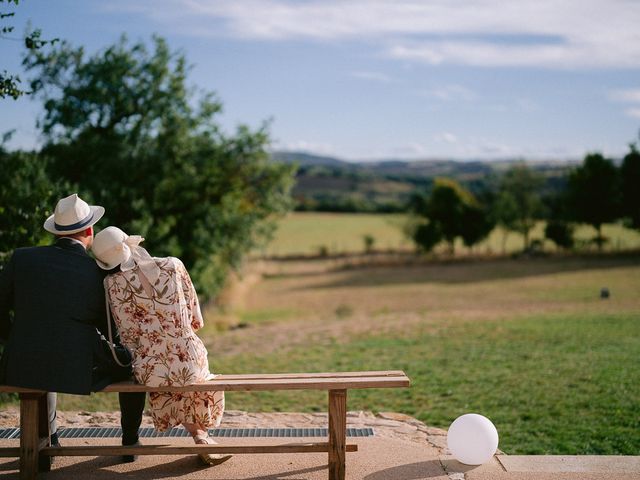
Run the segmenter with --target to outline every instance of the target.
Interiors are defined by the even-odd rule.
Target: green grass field
[[[294,212],[281,221],[273,241],[259,253],[274,256],[299,255],[317,255],[322,247],[332,254],[362,252],[364,248],[363,235],[372,235],[375,240],[375,248],[382,250],[409,250],[413,248],[412,243],[403,234],[402,227],[407,221],[407,216],[399,214],[347,214]],[[496,228],[487,239],[474,248],[479,253],[499,254],[504,250],[509,253],[523,249],[523,237],[515,233],[508,233],[505,242],[504,230]],[[610,250],[619,250],[640,248],[640,232],[630,230],[618,225],[605,225],[603,234],[610,239],[606,248]],[[577,229],[575,237],[578,242],[585,242],[594,236],[595,232],[590,226],[582,226]],[[544,226],[541,222],[531,233],[531,239],[544,239]],[[546,241],[544,247],[550,250],[554,249],[553,243]],[[460,243],[456,249],[462,253],[465,249]]]
[[[307,346],[294,349],[283,355],[276,353],[257,358],[249,353],[214,362],[218,371],[317,371],[400,368],[414,380],[411,389],[394,391],[371,390],[350,392],[349,409],[400,411],[416,417],[430,424],[446,428],[454,418],[464,413],[478,412],[492,419],[500,432],[502,449],[511,454],[637,454],[640,439],[638,415],[640,392],[640,373],[635,365],[640,342],[637,316],[626,315],[600,316],[551,315],[510,321],[456,324],[432,331],[425,327],[391,336],[366,336],[345,344]],[[323,411],[325,398],[317,393],[228,394],[229,407],[253,411]]]

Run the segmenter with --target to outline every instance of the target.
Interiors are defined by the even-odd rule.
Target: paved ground
[[[347,454],[347,478],[369,480],[562,480],[623,480],[640,479],[640,457],[520,457],[496,456],[490,463],[477,467],[464,466],[448,456],[435,456],[433,447],[391,438],[373,437],[356,439],[360,451]],[[52,472],[39,476],[44,480],[72,479],[77,480],[137,479],[142,480],[160,479],[261,480],[318,480],[327,478],[326,454],[265,454],[261,455],[237,455],[224,464],[213,467],[202,467],[195,456],[145,456],[134,463],[119,464],[116,457],[72,457],[56,458]],[[18,461],[14,459],[0,459],[0,479],[18,479]],[[64,441],[64,445],[109,444],[105,440],[68,439]],[[257,443],[257,439],[234,439],[232,444]],[[172,439],[172,443],[190,444],[189,439]],[[143,442],[166,444],[167,440],[155,439]],[[273,439],[260,443],[283,443]],[[4,440],[3,446],[10,442]]]
[[[369,480],[621,480],[640,479],[640,457],[572,456],[514,456],[499,454],[485,465],[474,467],[462,465],[449,455],[446,449],[446,432],[428,427],[415,419],[399,414],[388,413],[374,416],[366,412],[349,412],[349,426],[373,426],[376,432],[375,437],[347,439],[349,443],[358,443],[358,452],[347,453],[347,478]],[[39,477],[44,480],[53,479],[93,480],[110,479],[141,479],[280,480],[315,480],[328,478],[326,454],[254,454],[250,455],[237,455],[224,464],[213,467],[201,467],[196,456],[146,456],[131,464],[120,464],[116,457],[57,457],[52,471]],[[302,426],[326,422],[326,415],[320,414],[254,414],[243,412],[228,412],[224,427],[285,426]],[[66,426],[107,425],[118,419],[109,412],[102,414],[83,414],[78,412],[61,416]],[[18,479],[18,459],[0,458],[0,479]],[[320,440],[321,439],[221,439],[220,443],[283,443]],[[63,445],[104,444],[117,444],[117,439],[62,439]],[[143,439],[143,443],[174,444],[191,444],[191,439]],[[5,411],[0,415],[0,424],[9,425],[15,412]],[[17,446],[16,440],[0,440],[0,446]]]

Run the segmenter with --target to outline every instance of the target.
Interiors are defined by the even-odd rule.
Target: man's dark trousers
[[[145,404],[146,396],[146,392],[119,392],[119,401],[121,413],[121,425],[123,433],[122,440],[122,445],[133,445],[139,440],[138,431],[141,424],[142,416]]]

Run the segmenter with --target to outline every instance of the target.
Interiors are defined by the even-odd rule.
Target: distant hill
[[[299,210],[342,211],[405,211],[408,200],[414,193],[428,191],[435,177],[449,177],[461,183],[477,194],[492,188],[503,171],[522,160],[478,160],[460,161],[444,159],[422,160],[408,160],[394,159],[366,162],[349,162],[338,158],[298,152],[272,152],[272,160],[279,162],[298,164],[297,182],[293,192]],[[547,190],[562,187],[567,172],[578,161],[559,160],[527,162],[530,167],[540,172],[547,180]]]
[[[299,152],[277,151],[272,153],[272,159],[278,162],[287,163],[296,163],[302,166],[343,166],[347,167],[349,164],[348,162],[331,157],[322,156]]]

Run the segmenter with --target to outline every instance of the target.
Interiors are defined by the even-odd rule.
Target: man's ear
[[[93,226],[91,226],[84,231],[84,235],[88,237],[93,236],[94,232],[93,230]]]

